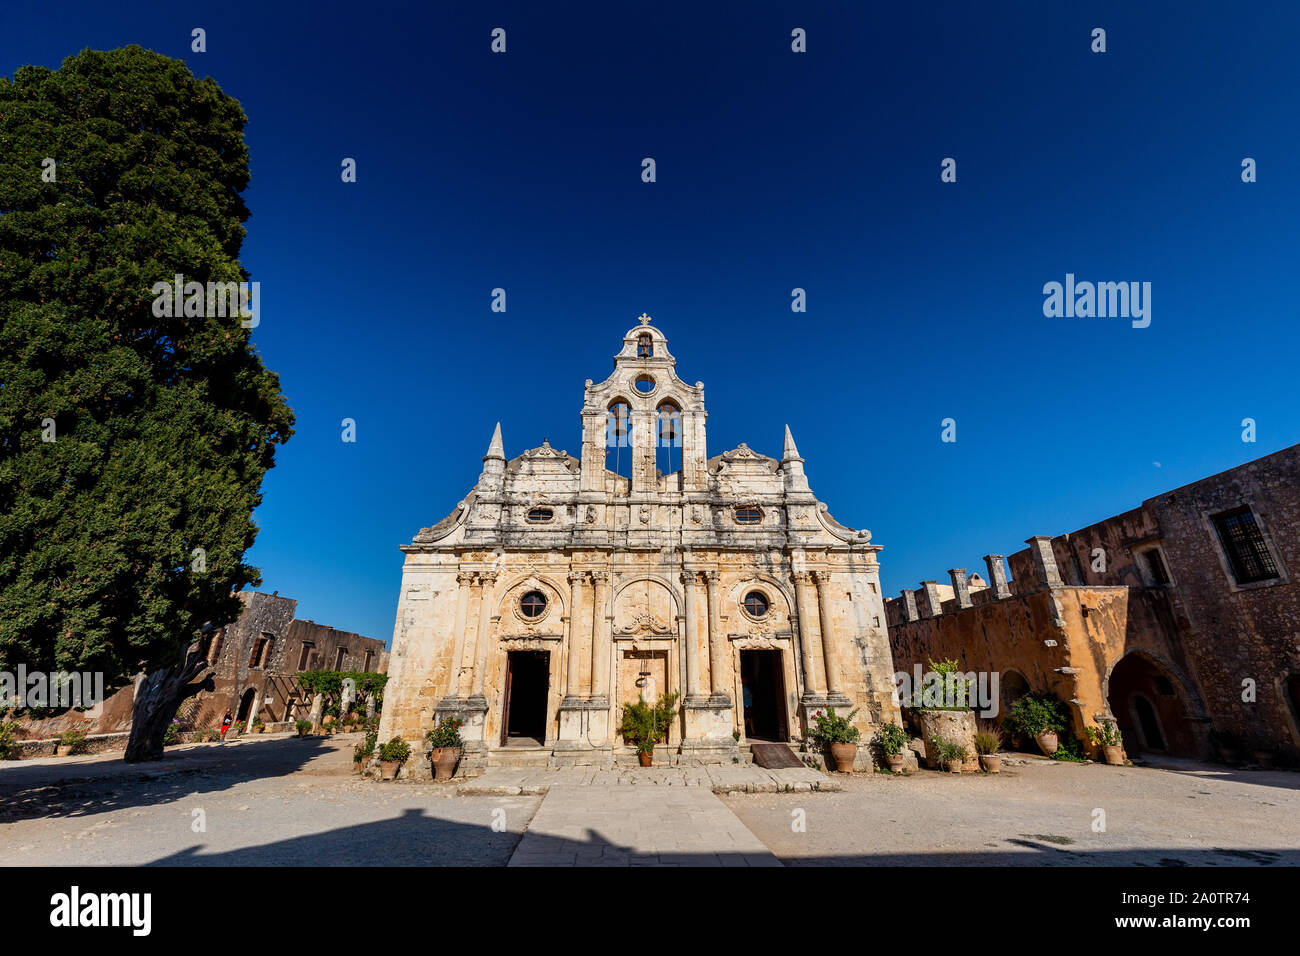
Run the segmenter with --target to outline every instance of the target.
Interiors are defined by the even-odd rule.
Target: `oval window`
[[[747,614],[756,618],[761,618],[765,616],[769,609],[769,604],[765,595],[757,591],[751,591],[744,597],[743,606]]]
[[[656,385],[654,378],[648,375],[641,375],[635,381],[635,387],[641,394],[648,394],[654,390]]]
[[[553,509],[540,507],[531,509],[527,514],[527,520],[530,522],[548,522],[552,520],[553,516]]]
[[[547,599],[540,591],[530,591],[523,596],[520,603],[521,612],[525,617],[534,619],[540,617],[544,612],[547,606]]]
[[[736,508],[734,514],[737,523],[744,524],[756,524],[761,522],[762,514],[758,508],[748,507]]]

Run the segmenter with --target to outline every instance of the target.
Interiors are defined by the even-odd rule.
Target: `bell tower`
[[[652,318],[643,312],[638,325],[627,331],[612,374],[598,385],[587,380],[582,414],[583,428],[581,490],[585,492],[611,491],[616,494],[653,495],[661,489],[658,467],[660,449],[670,450],[664,460],[673,462],[673,474],[666,483],[668,491],[704,491],[707,486],[706,414],[702,381],[690,386],[677,376],[675,358],[669,353],[663,333],[651,325]],[[630,483],[609,478],[605,457],[611,449],[630,463]]]

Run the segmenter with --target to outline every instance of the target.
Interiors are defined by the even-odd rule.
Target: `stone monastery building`
[[[741,446],[709,458],[703,384],[682,381],[663,334],[645,316],[626,334],[608,379],[585,387],[580,458],[543,444],[507,461],[498,423],[475,486],[448,516],[401,548],[406,553],[379,739],[419,739],[444,715],[465,720],[463,769],[510,763],[602,765],[625,751],[618,729],[623,703],[679,692],[680,716],[656,752],[656,762],[731,762],[745,741],[796,742],[817,709],[859,710],[855,721],[867,739],[881,721],[899,721],[875,545],[869,532],[841,526],[812,492],[788,426],[779,461]],[[870,767],[869,748],[863,746],[858,763]]]

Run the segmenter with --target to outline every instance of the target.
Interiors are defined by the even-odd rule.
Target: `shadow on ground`
[[[120,759],[89,762],[51,763],[8,762],[0,766],[0,822],[39,818],[80,817],[129,808],[165,804],[190,795],[219,792],[244,782],[298,772],[314,760],[340,752],[324,738],[309,737],[195,746],[166,752],[160,761],[127,765]],[[344,768],[343,757],[333,762]],[[329,768],[325,772],[347,773]]]

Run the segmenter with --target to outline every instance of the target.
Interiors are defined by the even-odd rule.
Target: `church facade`
[[[881,721],[898,721],[890,646],[878,574],[878,551],[869,532],[841,526],[812,492],[788,426],[780,460],[742,446],[709,458],[703,384],[682,381],[663,334],[644,317],[624,338],[611,375],[601,383],[586,382],[579,458],[544,443],[508,460],[498,423],[475,486],[447,517],[402,547],[405,560],[379,739],[401,736],[414,742],[446,715],[464,719],[465,771],[496,764],[607,765],[628,752],[618,731],[623,703],[678,693],[679,717],[655,752],[656,763],[732,763],[743,743],[761,740],[801,746],[804,732],[818,709],[855,710],[864,745]],[[862,746],[858,766],[870,767],[869,748]]]

